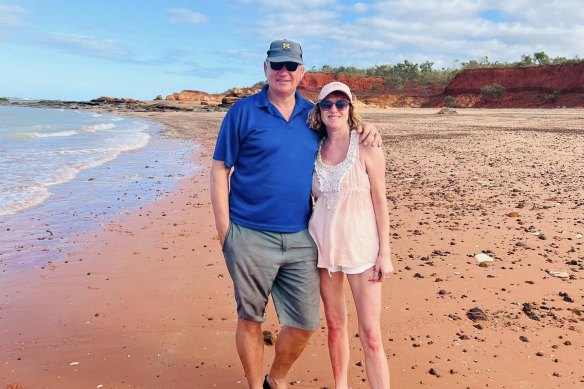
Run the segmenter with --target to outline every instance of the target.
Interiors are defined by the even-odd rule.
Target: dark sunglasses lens
[[[279,62],[270,62],[270,66],[272,70],[281,70],[283,68],[284,64],[285,63]]]
[[[272,70],[280,71],[284,66],[285,66],[288,71],[293,72],[297,70],[299,64],[294,62],[270,62],[270,66]]]
[[[331,109],[334,104],[339,111],[343,110],[349,106],[349,101],[345,100],[338,100],[338,101],[334,103],[330,101],[326,100],[324,100],[319,102],[319,105],[321,109],[326,111]]]
[[[350,103],[346,100],[340,100],[335,103],[336,107],[338,110],[342,110],[346,108],[349,104]]]
[[[333,103],[329,101],[325,100],[324,100],[320,102],[319,101],[319,105],[322,110],[330,110],[332,107]]]

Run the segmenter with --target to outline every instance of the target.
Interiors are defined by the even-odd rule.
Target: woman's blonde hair
[[[326,135],[326,127],[322,121],[321,116],[321,110],[319,105],[317,102],[308,115],[307,123],[309,127],[317,132],[322,136]],[[355,130],[361,123],[361,117],[356,111],[355,107],[350,100],[349,108],[348,123],[351,130]],[[348,97],[344,93],[340,92],[334,92],[329,95]]]

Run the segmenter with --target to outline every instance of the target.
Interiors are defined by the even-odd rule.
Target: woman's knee
[[[367,328],[365,329],[361,329],[359,332],[360,339],[362,344],[365,349],[375,352],[383,349],[383,344],[380,329],[376,328]]]
[[[338,312],[333,313],[328,311],[325,315],[327,324],[329,331],[344,331],[347,326],[347,317],[345,312]]]

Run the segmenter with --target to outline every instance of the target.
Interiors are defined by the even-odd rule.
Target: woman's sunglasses
[[[297,70],[299,64],[294,62],[270,62],[270,66],[272,70],[278,71],[282,69],[285,65],[286,69],[290,72],[293,72]]]
[[[336,110],[341,111],[349,107],[350,103],[348,100],[346,100],[342,99],[335,102],[334,103],[328,100],[323,100],[318,103],[321,110],[326,111],[330,110],[331,109],[333,105],[338,109]]]

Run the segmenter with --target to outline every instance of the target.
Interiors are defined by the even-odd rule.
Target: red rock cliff
[[[508,108],[523,108],[584,107],[584,63],[576,64],[496,68],[471,69],[460,72],[446,87],[438,84],[424,85],[412,83],[399,88],[391,87],[389,82],[381,77],[368,77],[352,75],[310,72],[306,73],[298,88],[304,97],[316,101],[321,88],[329,82],[338,81],[348,84],[358,101],[371,107],[442,107],[447,96],[454,97],[454,106],[463,107]],[[197,91],[185,91],[168,96],[166,100],[177,100],[181,102],[228,106],[237,100],[250,94],[259,92],[259,88],[241,88],[232,90],[224,94],[212,95]],[[481,88],[494,83],[504,85],[506,93],[501,98],[495,99],[481,95]]]
[[[380,77],[368,77],[343,74],[337,75],[329,73],[320,73],[310,72],[305,74],[298,87],[303,96],[309,99],[316,100],[319,92],[324,85],[334,81],[339,81],[349,85],[353,94],[359,99],[363,96],[369,96],[382,93],[387,92],[387,84],[386,80]]]
[[[496,68],[470,69],[458,73],[448,85],[444,93],[448,95],[457,95],[471,93],[480,93],[482,87],[495,83],[502,85],[510,92],[529,91],[535,91],[546,92],[559,91],[563,93],[584,93],[584,62],[575,64]]]

